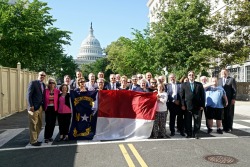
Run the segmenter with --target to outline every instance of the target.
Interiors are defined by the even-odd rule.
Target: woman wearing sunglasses
[[[51,142],[53,141],[52,136],[54,131],[56,120],[57,113],[58,107],[58,96],[60,92],[57,88],[56,90],[56,82],[54,78],[49,78],[48,81],[47,87],[44,92],[44,102],[45,118],[46,126],[45,124],[44,141],[46,143]]]

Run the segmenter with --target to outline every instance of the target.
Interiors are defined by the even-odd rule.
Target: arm
[[[166,103],[168,99],[168,97],[167,93],[165,94],[163,95],[165,96],[158,96],[157,94],[158,100],[162,103]]]
[[[184,82],[181,86],[180,96],[181,98],[181,102],[182,108],[181,106],[182,110],[186,110],[185,103],[185,95]]]
[[[27,98],[28,106],[29,106],[28,110],[34,112],[34,107],[32,99],[32,96],[34,92],[34,85],[32,80],[29,84],[27,94]]]
[[[204,84],[203,87],[205,90],[209,87],[213,85],[212,83],[206,83],[208,84]]]
[[[201,86],[200,95],[201,93],[200,97],[201,95],[201,99],[202,105],[201,110],[203,110],[205,106],[205,97],[206,99],[205,91],[202,85]]]
[[[235,103],[236,95],[237,91],[236,87],[237,89],[236,84],[236,82],[234,78],[232,78],[232,99],[231,104],[234,105]]]
[[[224,107],[226,107],[228,104],[228,100],[226,95],[223,95],[223,96],[225,103]]]

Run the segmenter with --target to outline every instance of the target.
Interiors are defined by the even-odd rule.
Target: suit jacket
[[[223,86],[223,82],[222,78],[219,78],[218,83],[218,85],[223,87],[225,91],[226,93],[226,95],[228,99],[228,103],[231,104],[231,100],[234,99],[236,99],[236,92],[237,94],[236,87],[236,82],[234,78],[228,76],[226,80],[226,82],[224,86]]]
[[[188,82],[182,83],[181,88],[180,97],[181,95],[181,103],[186,106],[187,110],[191,111],[192,110],[199,110],[201,106],[202,107],[205,108],[205,92],[202,84],[199,82],[194,81],[194,90],[192,91],[191,89],[190,82]]]
[[[58,99],[60,92],[59,90],[55,88],[54,91],[54,108],[56,112],[58,109],[58,103],[59,97]],[[45,89],[44,94],[44,110],[46,110],[48,106],[49,101],[49,97],[50,91],[49,89]]]
[[[129,88],[129,90],[136,91],[141,91],[140,85],[136,84],[138,85],[135,85],[134,89],[133,87],[132,89],[133,85],[132,83]]]
[[[74,90],[74,89],[78,88],[77,78],[73,80],[71,80],[70,86],[70,90]]]
[[[105,88],[108,90],[111,90],[112,88],[111,83],[108,83]],[[121,85],[117,82],[114,84],[116,84],[116,88],[117,90],[120,86]]]
[[[175,102],[173,101],[177,100],[181,101],[180,90],[181,92],[181,84],[180,83],[176,83],[177,85],[177,93],[174,97],[172,96],[173,94],[172,84],[170,83],[169,83],[166,85],[168,97],[168,102]]]
[[[37,111],[40,107],[41,106],[43,105],[43,95],[40,82],[39,80],[33,80],[35,81],[31,81],[28,86],[27,97],[28,107],[28,111],[30,107],[34,106],[34,111]],[[43,90],[45,90],[45,84],[43,83],[42,82]]]

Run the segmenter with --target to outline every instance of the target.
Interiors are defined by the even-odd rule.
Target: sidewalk
[[[241,115],[244,116],[250,117],[250,101],[236,101],[235,104],[235,114]]]

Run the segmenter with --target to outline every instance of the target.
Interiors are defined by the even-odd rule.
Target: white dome
[[[90,63],[96,61],[98,59],[103,57],[102,50],[100,43],[95,37],[93,34],[92,22],[91,24],[90,31],[88,37],[86,38],[82,41],[79,53],[77,57],[77,61],[79,62],[86,63]]]

